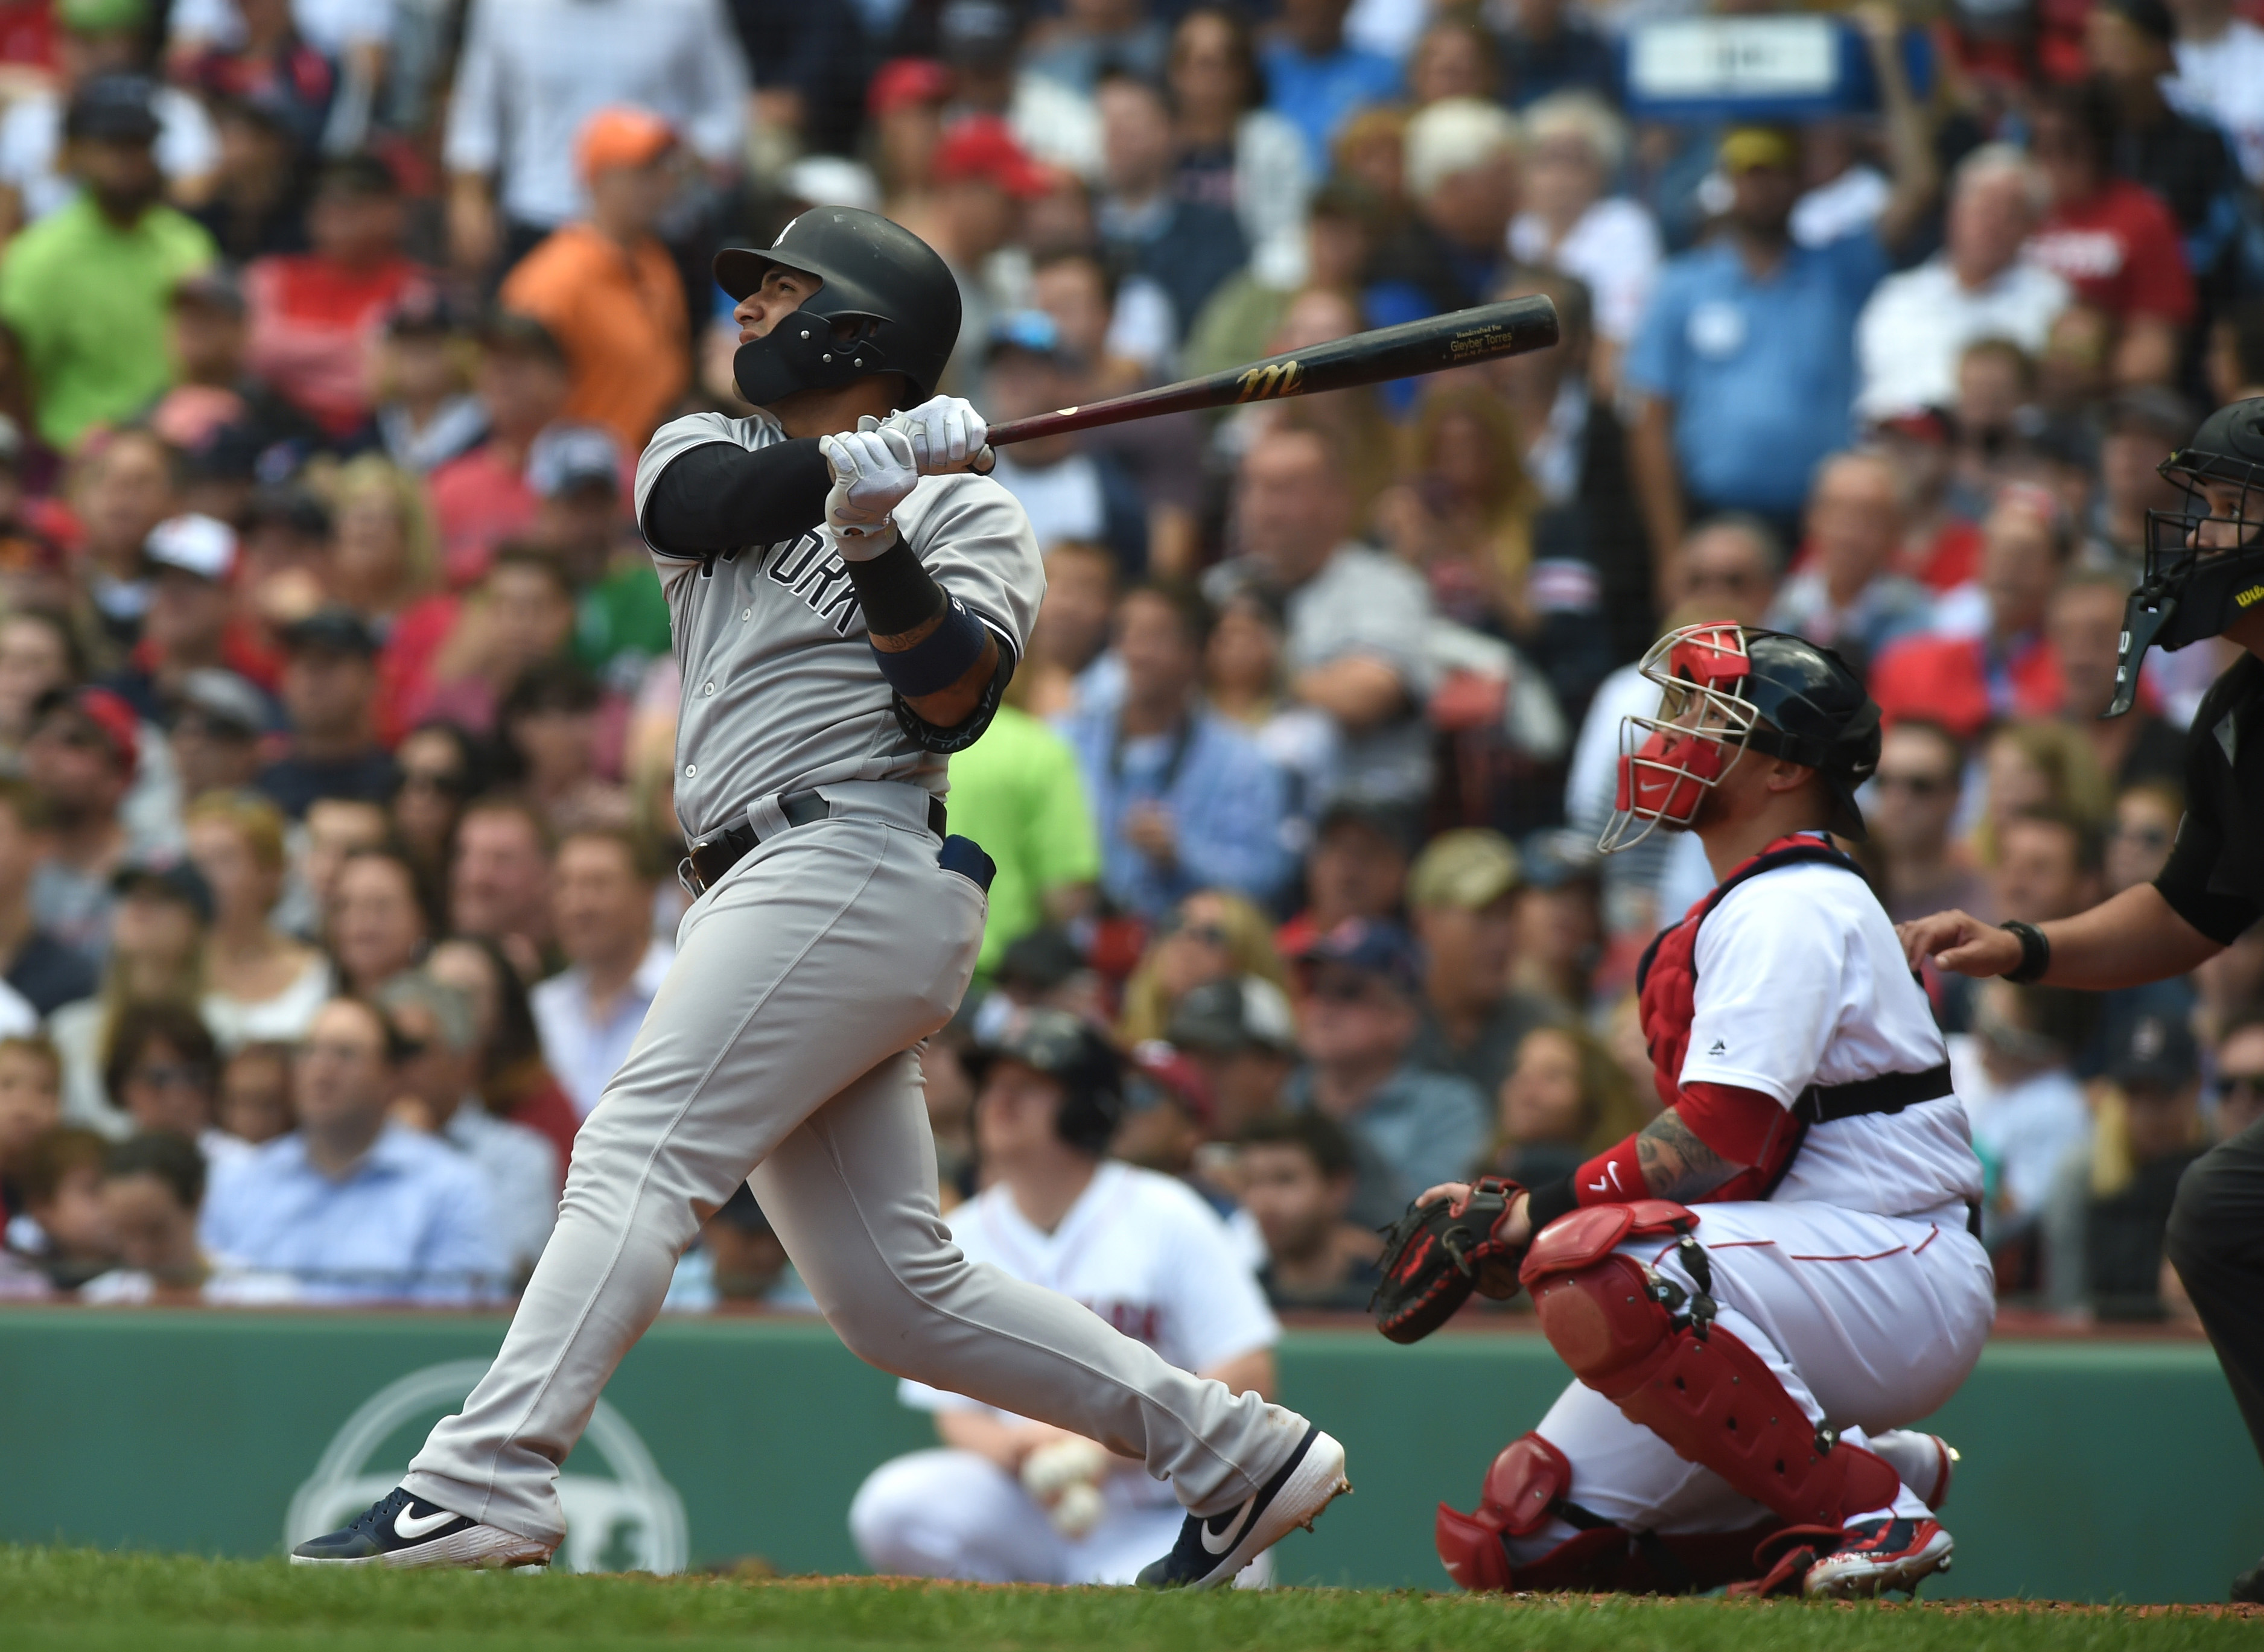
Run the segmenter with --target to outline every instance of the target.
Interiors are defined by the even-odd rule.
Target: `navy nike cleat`
[[[405,1489],[397,1488],[344,1528],[302,1542],[291,1552],[292,1565],[381,1566],[397,1568],[512,1568],[548,1563],[554,1547],[486,1525],[413,1497]]]
[[[1256,1493],[1230,1511],[1207,1518],[1188,1513],[1172,1552],[1141,1570],[1136,1580],[1141,1588],[1206,1590],[1229,1583],[1248,1564],[1296,1525],[1307,1529],[1334,1497],[1353,1489],[1346,1474],[1343,1446],[1312,1424],[1305,1435],[1283,1467]]]

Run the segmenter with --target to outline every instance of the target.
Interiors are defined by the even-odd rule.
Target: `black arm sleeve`
[[[707,443],[686,451],[667,465],[648,495],[640,525],[649,544],[662,555],[701,560],[743,547],[788,540],[822,524],[832,478],[815,438],[794,439],[751,451],[730,442]]]
[[[940,612],[947,604],[945,592],[901,537],[879,555],[862,562],[847,562],[845,566],[863,612],[869,634],[893,637],[911,631]]]

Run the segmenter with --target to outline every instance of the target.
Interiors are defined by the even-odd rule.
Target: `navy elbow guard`
[[[983,625],[955,597],[947,597],[940,623],[925,637],[907,649],[886,652],[875,646],[872,648],[881,673],[899,696],[911,700],[938,692],[954,685],[980,660],[989,633]]]

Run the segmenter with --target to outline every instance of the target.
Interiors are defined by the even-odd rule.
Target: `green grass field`
[[[1289,1590],[1161,1598],[1123,1590],[1007,1588],[860,1580],[295,1572],[282,1563],[0,1547],[0,1642],[14,1652],[161,1647],[250,1652],[317,1647],[339,1652],[570,1652],[597,1648],[761,1648],[768,1652],[979,1648],[1084,1652],[2021,1652],[2254,1648],[2264,1634],[2264,1612],[2222,1608],[2078,1608],[2013,1605],[1836,1605],[1709,1600],[1665,1602]]]

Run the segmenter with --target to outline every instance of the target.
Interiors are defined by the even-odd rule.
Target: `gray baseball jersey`
[[[671,612],[674,653],[684,683],[677,735],[675,801],[679,823],[694,837],[744,822],[748,805],[761,797],[844,781],[904,780],[940,794],[947,789],[947,758],[919,746],[903,732],[868,644],[861,609],[829,530],[821,525],[795,539],[704,560],[653,552]],[[1009,492],[987,476],[925,476],[893,513],[899,533],[932,576],[991,629],[1012,658],[1020,660],[1044,590],[1043,562],[1024,511]],[[635,501],[641,521],[652,488],[671,460],[701,444],[729,440],[751,451],[788,439],[774,418],[763,411],[742,419],[715,413],[694,414],[662,426],[640,457]]]

